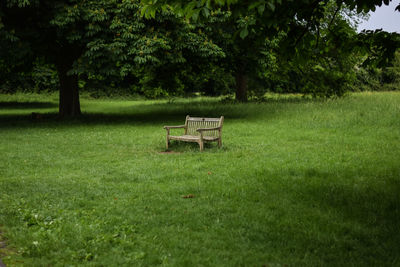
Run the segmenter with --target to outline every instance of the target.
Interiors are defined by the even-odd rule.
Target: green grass
[[[0,95],[0,234],[7,244],[0,252],[3,261],[10,266],[82,265],[105,266],[150,266],[154,265],[177,266],[325,266],[400,266],[400,93],[362,93],[335,100],[316,101],[292,97],[271,97],[266,103],[222,104],[216,99],[179,99],[172,101],[82,100],[83,117],[78,120],[59,121],[56,116],[57,98],[53,96]],[[171,149],[178,153],[164,154],[165,134],[162,125],[181,124],[187,114],[203,116],[225,116],[222,150],[214,144],[208,145],[203,153],[199,153],[197,144],[173,143]],[[31,112],[45,113],[41,119],[31,120]],[[182,198],[191,193],[195,198]]]

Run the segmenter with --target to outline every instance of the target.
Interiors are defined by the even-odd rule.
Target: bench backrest
[[[200,135],[200,134],[197,130],[197,129],[202,128],[210,128],[221,127],[222,130],[222,128],[224,117],[222,116],[219,118],[209,118],[191,117],[187,114],[185,124],[186,128],[185,130],[185,134],[190,135]],[[211,130],[213,131],[208,131],[204,132],[204,135],[207,136],[220,137],[221,131],[219,130]]]

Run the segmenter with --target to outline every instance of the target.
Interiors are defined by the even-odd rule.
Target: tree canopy
[[[24,72],[38,64],[54,65],[58,75],[60,92],[59,116],[75,116],[80,114],[78,79],[113,79],[138,84],[146,95],[155,97],[165,94],[183,93],[189,87],[211,93],[235,86],[237,100],[246,102],[249,92],[256,93],[257,84],[279,91],[301,91],[321,96],[342,95],[354,75],[354,69],[361,64],[381,67],[389,64],[400,42],[399,34],[380,31],[365,31],[358,34],[348,18],[358,12],[364,13],[390,1],[374,0],[268,0],[247,1],[229,0],[157,0],[5,0],[0,3],[0,66],[3,76]]]
[[[170,11],[162,11],[155,19],[146,19],[140,16],[140,3],[134,0],[114,1],[37,0],[32,1],[18,0],[8,0],[0,3],[1,32],[2,47],[19,47],[24,49],[17,49],[9,50],[4,60],[12,61],[16,57],[32,62],[35,57],[42,57],[56,66],[60,82],[60,116],[74,116],[80,114],[80,109],[78,87],[78,78],[80,74],[93,75],[112,75],[125,76],[132,72],[140,71],[142,66],[154,72],[166,67],[185,62],[187,57],[222,57],[223,53],[220,48],[208,40],[205,35],[194,31],[194,27]]]
[[[232,31],[229,36],[230,42],[230,47],[228,55],[232,56],[233,68],[236,75],[236,98],[240,101],[245,101],[247,97],[247,76],[256,72],[253,68],[262,66],[259,59],[266,58],[266,43],[276,39],[280,40],[278,53],[280,58],[288,55],[297,57],[301,61],[315,62],[316,57],[327,60],[336,61],[337,74],[343,78],[344,69],[349,64],[344,64],[343,60],[350,60],[349,57],[358,49],[365,49],[369,54],[365,64],[374,63],[380,66],[387,64],[394,57],[394,53],[399,46],[400,39],[398,34],[378,31],[367,31],[357,35],[355,31],[341,14],[342,10],[355,11],[359,13],[372,11],[383,4],[388,5],[390,0],[338,0],[334,1],[324,0],[300,0],[296,1],[274,0],[241,1],[235,0],[195,0],[191,1],[173,0],[142,0],[143,5],[142,14],[147,17],[154,17],[157,10],[171,9],[178,13],[194,20],[209,20],[216,12],[225,12],[229,14],[225,24]],[[341,60],[337,60],[340,53]],[[320,81],[321,85],[327,81]],[[400,10],[400,4],[396,9]],[[317,64],[322,70],[321,64]]]

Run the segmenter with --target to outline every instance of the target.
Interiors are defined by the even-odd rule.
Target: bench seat
[[[184,141],[191,142],[197,142],[200,140],[200,136],[190,135],[172,136],[170,134],[169,139],[172,140]],[[216,141],[220,138],[216,137],[208,136],[203,136],[203,140],[206,141]]]

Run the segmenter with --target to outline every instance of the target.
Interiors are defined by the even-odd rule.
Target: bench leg
[[[222,140],[220,137],[218,140],[218,148],[221,148],[222,146]]]
[[[201,151],[203,151],[204,147],[204,142],[202,140],[199,142],[200,150]]]
[[[169,148],[170,140],[169,142],[169,138],[167,135],[166,140],[166,150],[170,149]]]

